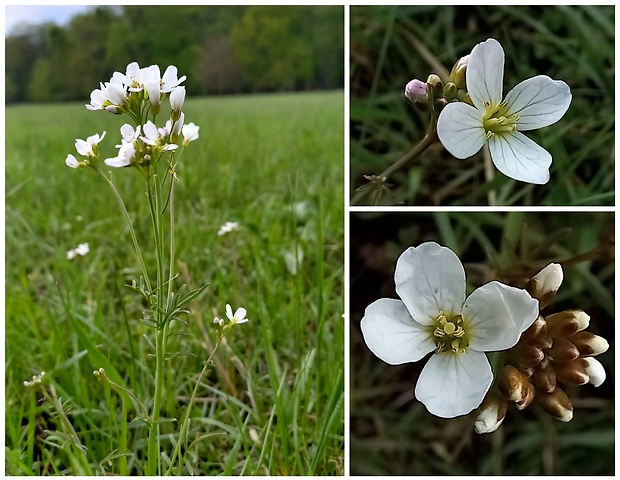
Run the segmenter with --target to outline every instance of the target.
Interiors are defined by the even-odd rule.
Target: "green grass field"
[[[380,204],[437,205],[530,205],[537,206],[614,205],[614,129],[615,123],[614,6],[571,5],[533,6],[488,5],[476,6],[383,5],[379,6],[352,6],[351,11],[351,148],[351,196],[355,195],[355,189],[366,182],[362,175],[377,175],[412,149],[423,137],[429,123],[429,115],[410,106],[403,98],[404,86],[412,79],[426,80],[431,72],[447,79],[454,64],[477,44],[492,37],[499,41],[505,51],[504,95],[524,79],[543,74],[567,82],[573,95],[570,107],[562,119],[553,125],[526,134],[550,152],[553,158],[549,182],[542,186],[509,179],[494,168],[485,175],[482,152],[463,160],[453,157],[438,143],[433,145],[407,167],[391,176],[392,198],[384,195]],[[359,201],[360,205],[372,204],[369,196]]]
[[[343,92],[338,92],[189,99],[184,108],[187,121],[201,126],[200,138],[184,152],[176,190],[176,249],[178,278],[175,286],[210,284],[205,293],[192,304],[185,336],[177,336],[170,348],[183,354],[168,360],[162,417],[181,419],[196,379],[215,339],[213,316],[223,317],[226,303],[247,308],[250,321],[233,329],[214,357],[215,366],[205,378],[192,414],[189,440],[193,442],[185,474],[332,475],[343,474],[344,309],[343,297]],[[9,107],[6,111],[6,473],[23,475],[104,473],[109,474],[142,474],[146,462],[146,426],[132,420],[136,413],[107,383],[98,382],[92,371],[111,364],[140,399],[151,399],[154,379],[153,351],[143,336],[152,330],[139,321],[145,308],[136,294],[124,286],[140,274],[127,227],[111,191],[90,169],[72,171],[63,164],[68,153],[75,153],[74,140],[107,130],[107,138],[100,144],[101,158],[113,157],[123,119],[103,112],[88,112],[81,104]],[[113,171],[113,177],[127,205],[149,266],[155,265],[144,182],[132,168]],[[45,387],[54,389],[86,453],[87,467],[77,461],[56,409],[42,400],[41,389],[24,387],[23,382],[45,370]],[[176,422],[162,423],[161,449],[169,455],[175,442]],[[90,254],[67,261],[66,252],[89,241]],[[219,237],[216,232],[227,221],[238,221],[241,229]],[[289,262],[300,251],[298,265]]]

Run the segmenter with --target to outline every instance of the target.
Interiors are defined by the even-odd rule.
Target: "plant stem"
[[[170,475],[174,465],[175,460],[179,456],[181,447],[185,440],[189,426],[189,419],[199,386],[203,377],[211,363],[212,358],[219,346],[225,334],[223,332],[219,337],[214,347],[207,360],[202,364],[204,365],[195,385],[182,422],[178,440],[171,458],[169,467],[165,474],[166,476]]]
[[[433,118],[425,135],[421,141],[413,148],[408,152],[397,160],[379,175],[377,176],[382,179],[383,183],[387,182],[388,178],[393,174],[407,165],[437,141],[436,122],[434,118]],[[351,205],[357,204],[366,194],[366,192],[358,190],[351,200]]]
[[[99,172],[101,176],[111,188],[120,204],[122,210],[128,225],[133,243],[136,254],[138,258],[143,277],[144,277],[148,289],[152,294],[152,289],[147,269],[137,239],[129,214],[121,197],[113,182],[105,175],[101,172]]]

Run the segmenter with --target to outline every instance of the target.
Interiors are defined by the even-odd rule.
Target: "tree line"
[[[53,24],[25,25],[5,40],[5,90],[7,103],[87,100],[92,90],[99,87],[99,82],[108,80],[114,71],[124,71],[128,62],[137,61],[141,67],[157,63],[163,71],[168,65],[178,66],[179,74],[189,76],[184,85],[195,95],[310,90],[344,88],[344,12],[342,6],[124,6],[120,7],[100,7],[76,16],[65,27]]]

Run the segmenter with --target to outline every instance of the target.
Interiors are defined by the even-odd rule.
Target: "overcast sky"
[[[95,7],[92,5],[64,5],[58,6],[36,5],[5,5],[5,36],[12,33],[13,28],[17,25],[24,22],[32,24],[38,24],[50,21],[60,25],[65,25],[73,15],[84,12]]]

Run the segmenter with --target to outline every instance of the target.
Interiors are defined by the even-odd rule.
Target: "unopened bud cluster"
[[[461,58],[453,67],[449,80],[445,83],[438,75],[434,74],[429,75],[426,82],[416,79],[412,80],[406,85],[404,95],[407,100],[413,105],[423,111],[433,110],[439,113],[446,104],[455,100],[463,101],[471,103],[466,88],[466,71],[469,55]]]
[[[42,372],[38,375],[33,375],[32,380],[23,382],[25,387],[31,387],[42,382],[43,377],[45,376],[45,372]]]
[[[503,422],[508,402],[513,402],[518,410],[522,410],[535,401],[549,414],[560,421],[567,422],[573,418],[573,404],[561,385],[579,385],[590,383],[598,387],[605,379],[605,371],[601,363],[593,357],[605,352],[609,346],[605,339],[586,331],[591,317],[581,310],[567,310],[546,316],[541,315],[523,334],[517,345],[507,353],[507,361],[497,379],[496,387],[492,389],[483,402],[474,427],[479,434],[495,431]],[[538,299],[541,311],[554,299],[563,279],[562,267],[558,264],[550,264],[528,282],[526,289],[532,297]]]

